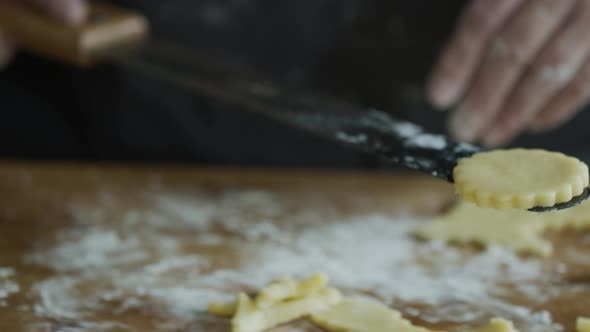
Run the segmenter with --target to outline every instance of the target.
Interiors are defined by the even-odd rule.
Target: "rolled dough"
[[[487,208],[481,208],[471,203],[465,202],[459,202],[450,212],[419,229],[416,233],[419,237],[430,239],[436,239],[449,242],[468,243],[477,243],[484,246],[497,245],[513,249],[517,251],[533,253],[543,256],[550,256],[553,250],[552,244],[543,238],[542,234],[545,227],[544,220],[540,214],[516,209],[502,210]]]
[[[310,317],[312,321],[321,327],[329,331],[336,332],[390,332],[394,331],[405,332],[434,332],[428,329],[415,326],[409,321],[403,318],[399,312],[372,301],[360,298],[347,298],[326,310],[314,313]],[[488,324],[476,330],[476,332],[517,332],[511,322],[501,319],[492,319]]]
[[[537,213],[516,209],[506,209],[502,210],[489,208],[481,208],[471,203],[461,201],[446,214],[436,219],[417,230],[416,235],[422,238],[442,240],[447,242],[466,243],[477,243],[487,247],[494,245],[510,248],[516,251],[531,253],[546,257],[551,255],[553,251],[552,243],[543,238],[543,233],[547,230],[559,231],[565,229],[590,229],[590,202],[586,202],[578,206],[560,211],[544,213]]]
[[[588,318],[580,317],[579,319],[578,317],[576,328],[577,328],[577,332],[590,332],[590,318]]]
[[[326,309],[335,304],[341,300],[341,296],[338,290],[331,288],[325,288],[314,293],[307,294],[305,297],[288,301],[278,303],[266,308],[260,308],[256,306],[255,301],[251,300],[246,294],[242,293],[238,294],[237,309],[231,323],[233,332],[259,332],[306,316],[314,312]]]
[[[588,167],[578,159],[555,152],[551,152],[543,150],[513,149],[509,150],[497,150],[479,153],[467,158],[461,159],[454,170],[454,179],[457,192],[467,201],[473,202],[480,207],[489,207],[503,209],[511,208],[526,209],[538,206],[546,207],[571,200],[575,196],[580,195],[589,184]]]

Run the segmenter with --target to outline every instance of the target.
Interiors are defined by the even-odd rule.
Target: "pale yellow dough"
[[[246,293],[239,293],[235,303],[223,303],[211,302],[208,309],[210,313],[218,316],[229,317],[233,316],[232,321],[232,332],[259,332],[306,316],[313,312],[324,309],[339,302],[341,298],[340,291],[327,287],[328,281],[327,276],[321,273],[316,273],[309,278],[301,281],[296,281],[287,276],[279,279],[261,290],[256,298],[252,300]]]
[[[575,158],[566,156],[560,153],[541,150],[513,149],[478,153],[470,157],[461,159],[454,170],[454,180],[457,192],[467,201],[473,202],[480,207],[489,207],[503,209],[513,208],[524,209],[535,207],[545,207],[568,201],[582,193],[589,183],[588,168],[584,163]]]
[[[499,318],[495,318],[490,320],[490,322],[486,325],[476,330],[476,332],[517,332],[517,331],[512,323],[512,322]]]
[[[477,243],[485,246],[494,245],[510,248],[517,251],[533,253],[543,256],[549,256],[553,250],[552,244],[541,236],[545,226],[541,214],[516,209],[502,210],[487,208],[481,208],[471,203],[463,202],[453,208],[450,212],[419,229],[417,235],[424,238],[441,240],[449,242],[468,243]]]
[[[502,210],[487,208],[480,208],[470,202],[460,202],[443,216],[420,228],[415,232],[418,237],[460,243],[477,243],[487,247],[493,245],[509,248],[519,252],[533,253],[542,256],[550,256],[553,251],[553,244],[542,237],[546,230],[558,231],[565,229],[590,229],[590,202],[586,202],[578,206],[560,211],[544,213],[537,213],[515,209],[506,209]]]
[[[543,220],[546,229],[557,231],[565,229],[584,230],[590,228],[590,200],[589,200],[577,206],[558,211],[543,213],[539,216],[543,218]]]
[[[328,331],[335,332],[435,332],[428,329],[415,326],[409,321],[403,318],[399,312],[372,301],[360,298],[348,298],[342,299],[339,290],[327,287],[328,279],[324,274],[318,273],[307,279],[298,282],[288,277],[284,277],[262,289],[256,299],[251,299],[246,293],[239,293],[235,303],[209,303],[209,313],[221,316],[232,316],[232,332],[260,332],[285,323],[307,316],[315,323]],[[500,319],[492,319],[489,324],[480,328],[475,332],[517,332],[510,322]]]
[[[577,332],[590,332],[590,318],[588,318],[580,317],[579,319],[578,317],[576,328],[577,328]]]
[[[341,297],[338,290],[331,288],[326,288],[314,293],[311,293],[301,298],[274,304],[275,305],[265,308],[261,308],[257,307],[254,301],[249,298],[246,294],[242,293],[238,294],[237,306],[237,310],[231,322],[233,332],[259,332],[306,316],[314,312],[326,309],[340,301]]]
[[[294,298],[299,298],[318,291],[326,287],[328,283],[328,278],[325,274],[317,273],[308,278],[308,279],[297,282],[288,276],[280,279],[278,281],[271,284],[262,290],[260,292],[256,298],[256,304],[258,307],[265,308],[270,306],[278,302]]]
[[[424,328],[413,326],[411,322],[404,319],[399,312],[378,303],[360,298],[347,298],[326,310],[314,313],[310,317],[313,322],[323,328],[329,331],[340,332],[388,332],[392,331],[415,332],[429,332],[429,330]]]
[[[390,332],[394,331],[405,332],[434,332],[428,329],[415,326],[409,321],[403,318],[399,312],[381,304],[368,300],[360,298],[345,298],[340,302],[326,310],[314,313],[310,317],[312,321],[321,327],[329,331],[336,332]],[[488,324],[476,330],[476,332],[517,332],[511,322],[501,319],[492,319]]]

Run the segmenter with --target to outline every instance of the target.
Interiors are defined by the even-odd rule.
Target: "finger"
[[[484,143],[489,146],[495,146],[507,143],[524,129],[546,103],[569,83],[584,64],[590,52],[590,40],[587,36],[590,23],[590,4],[583,0],[573,13],[545,47],[521,79],[504,105],[501,112],[496,119],[493,126],[485,136]]]
[[[540,131],[552,129],[566,122],[585,106],[590,99],[590,61],[588,61],[579,71],[574,79],[560,92],[548,104],[539,114],[531,126],[532,131]]]
[[[473,0],[463,13],[455,32],[434,68],[429,84],[428,93],[433,103],[440,107],[447,107],[456,102],[464,90],[477,66],[489,37],[506,19],[523,0]]]
[[[4,67],[9,63],[12,58],[14,54],[14,47],[13,43],[0,32],[0,69]]]
[[[52,16],[59,20],[72,25],[78,25],[83,23],[86,19],[88,12],[87,4],[85,0],[28,0],[32,3],[44,9]]]
[[[477,139],[495,117],[499,109],[512,87],[542,46],[546,43],[572,8],[574,0],[529,0],[520,7],[515,14],[499,32],[491,44],[481,67],[475,75],[473,83],[459,109],[451,119],[451,132],[460,139],[470,141]]]

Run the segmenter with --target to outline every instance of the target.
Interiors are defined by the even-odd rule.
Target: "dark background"
[[[224,106],[199,96],[111,65],[105,65],[85,71],[57,63],[21,54],[8,69],[0,73],[0,158],[174,162],[231,165],[275,165],[326,167],[382,167],[372,158],[305,135],[234,107]],[[444,132],[445,114],[433,110],[424,99],[423,85],[434,60],[451,31],[465,1],[357,0],[310,0],[290,1],[268,0],[180,0],[170,1],[150,0],[113,1],[139,10],[149,18],[155,38],[191,48],[233,63],[245,64],[294,86],[308,88],[338,96],[363,105],[379,108],[419,123],[436,132]],[[570,153],[589,161],[590,152],[587,146],[589,115],[585,113],[563,129],[548,134],[521,138],[514,145],[529,147],[541,147]]]

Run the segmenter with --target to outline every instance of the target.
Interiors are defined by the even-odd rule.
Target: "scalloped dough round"
[[[478,153],[470,157],[460,160],[454,171],[454,180],[457,192],[467,201],[472,202],[481,207],[529,209],[535,207],[546,207],[569,201],[574,197],[580,195],[589,184],[588,167],[578,159],[559,153],[536,149],[510,149]]]

